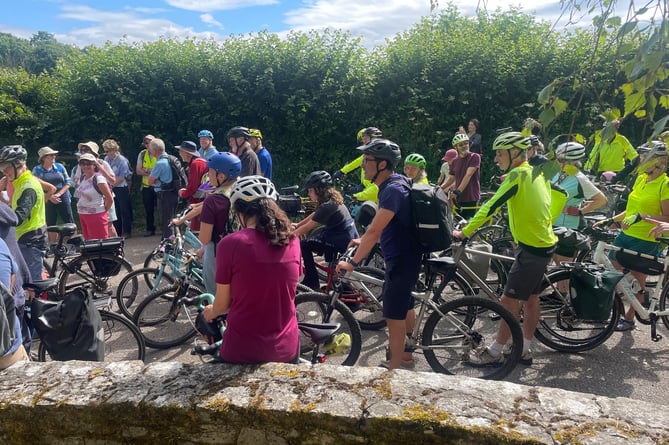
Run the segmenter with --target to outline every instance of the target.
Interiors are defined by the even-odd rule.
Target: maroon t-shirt
[[[206,197],[202,205],[202,210],[200,216],[200,222],[211,224],[213,226],[211,239],[216,243],[226,232],[226,228],[229,216],[230,202],[228,198],[224,195],[219,193],[212,193]]]
[[[467,186],[461,194],[458,200],[461,202],[476,202],[480,200],[480,170],[481,158],[478,154],[469,152],[464,158],[458,157],[453,161],[450,174],[455,175],[455,185],[457,188],[462,181],[466,174],[467,169],[475,166],[476,170],[472,176]]]

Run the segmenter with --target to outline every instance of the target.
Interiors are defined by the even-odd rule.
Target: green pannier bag
[[[592,265],[576,264],[572,269],[570,275],[570,290],[571,302],[577,317],[587,320],[602,321],[609,319],[614,300],[615,288],[617,284],[624,276],[622,272],[615,270],[608,270],[598,265]]]

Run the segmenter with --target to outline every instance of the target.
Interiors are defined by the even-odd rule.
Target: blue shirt
[[[0,239],[0,280],[9,291],[11,288],[11,276],[17,273],[17,267],[15,262],[14,262],[8,247],[4,240]],[[15,334],[15,338],[10,348],[6,351],[5,355],[15,352],[22,343],[22,336],[20,328],[20,323],[17,316],[14,322]]]
[[[108,156],[106,156],[104,160],[108,162],[112,169],[115,175],[116,179],[123,178],[123,181],[116,185],[110,185],[113,187],[127,187],[127,178],[131,176],[131,173],[129,165],[129,161],[123,156],[119,154],[113,159]]]
[[[378,201],[378,209],[386,209],[393,212],[394,216],[382,232],[380,240],[381,248],[385,259],[405,255],[415,255],[418,251],[418,246],[416,241],[411,234],[413,224],[412,220],[410,196],[410,186],[405,176],[394,173],[379,186]]]
[[[199,154],[206,160],[210,159],[213,155],[219,153],[219,152],[216,147],[212,145],[208,149],[205,154],[202,147],[199,147],[198,150]]]
[[[57,191],[61,189],[66,185],[68,185],[72,188],[74,187],[74,183],[64,167],[61,163],[55,162],[51,169],[47,170],[41,165],[36,165],[32,170],[33,175],[55,186]],[[70,194],[69,190],[61,196],[62,201],[70,202]]]
[[[161,191],[162,184],[166,184],[169,185],[172,181],[172,172],[168,161],[167,154],[163,153],[158,159],[155,164],[151,171],[150,176],[157,179],[153,186],[156,191]]]
[[[260,164],[260,168],[263,176],[271,180],[272,178],[272,159],[270,154],[268,150],[263,146],[257,154],[258,159]]]

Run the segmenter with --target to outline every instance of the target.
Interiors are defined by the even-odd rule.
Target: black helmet
[[[19,145],[9,145],[3,146],[0,150],[0,163],[9,163],[15,166],[26,162],[27,157],[27,150],[23,146]]]
[[[332,180],[331,175],[327,172],[322,170],[320,171],[315,171],[309,174],[306,179],[304,183],[303,190],[310,188],[326,187],[332,184]]]
[[[240,137],[249,138],[251,135],[248,128],[246,127],[239,126],[235,126],[230,129],[227,134],[226,138],[235,137]]]
[[[401,152],[399,146],[395,143],[386,139],[374,139],[367,144],[356,148],[366,154],[369,154],[380,160],[387,160],[392,168],[397,165],[401,158]]]
[[[374,138],[379,138],[383,137],[382,131],[379,128],[375,127],[367,127],[363,132],[362,134],[368,136],[373,139]]]

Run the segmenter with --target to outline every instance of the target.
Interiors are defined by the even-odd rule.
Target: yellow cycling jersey
[[[602,141],[600,133],[595,136],[594,147],[584,167],[586,169],[601,172],[609,171],[618,172],[625,167],[625,160],[630,161],[636,158],[638,154],[626,137],[617,132],[612,142]]]
[[[666,174],[660,176],[649,182],[647,180],[647,174],[643,173],[637,177],[628,199],[626,210],[626,215],[629,216],[637,213],[655,215],[662,215],[662,208],[661,203],[669,198],[669,179]],[[643,240],[655,242],[656,238],[648,236],[649,231],[655,226],[652,223],[642,220],[623,230],[626,235]]]
[[[510,230],[515,241],[531,247],[542,248],[548,248],[554,246],[558,241],[552,229],[551,200],[551,189],[549,181],[541,174],[533,178],[533,169],[526,161],[510,171],[493,197],[482,206],[462,230],[465,236],[469,237],[482,225],[486,222],[495,211],[505,203],[507,203]]]
[[[364,155],[360,155],[359,157],[348,163],[341,168],[341,171],[346,174],[350,173],[356,169],[360,168],[360,179],[364,189],[360,192],[353,194],[353,197],[359,201],[365,201],[370,200],[376,202],[378,201],[378,187],[374,183],[364,178],[364,170],[361,168]]]

